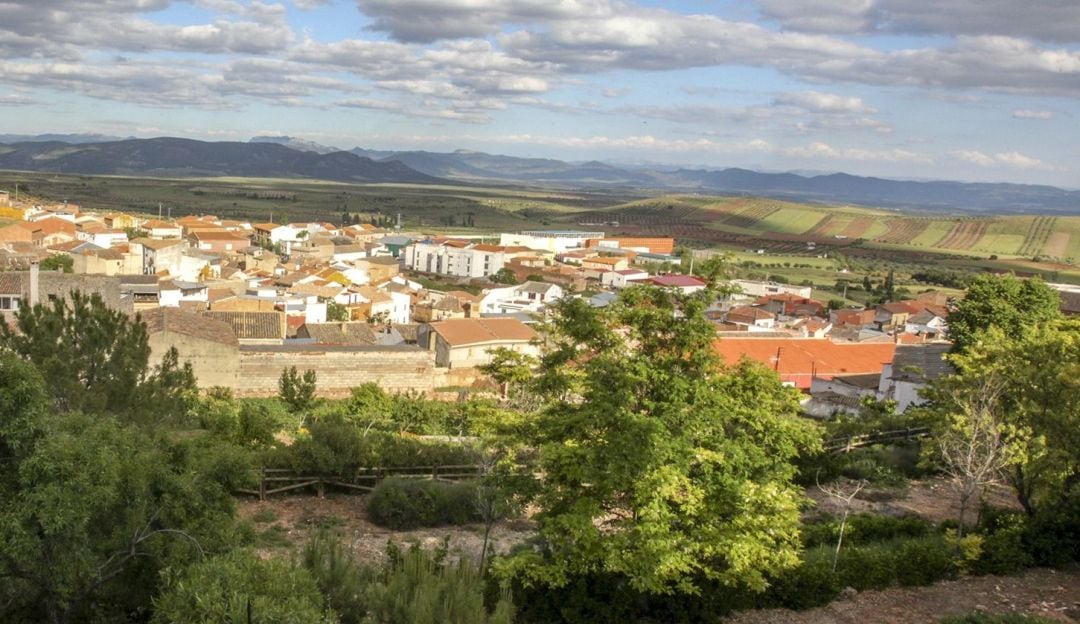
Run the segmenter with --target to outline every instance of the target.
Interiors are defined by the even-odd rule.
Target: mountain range
[[[619,166],[598,161],[570,162],[555,159],[514,157],[464,150],[449,152],[368,150],[358,147],[347,151],[289,136],[260,136],[245,142],[207,142],[175,138],[94,140],[98,135],[0,135],[0,169],[89,174],[188,176],[294,177],[350,182],[462,183],[539,186],[580,189],[630,189],[639,191],[741,194],[812,202],[850,204],[920,211],[1003,214],[1032,213],[1080,214],[1080,192],[1042,185],[897,180],[837,173],[815,175],[758,172],[739,168],[678,168],[655,165]]]

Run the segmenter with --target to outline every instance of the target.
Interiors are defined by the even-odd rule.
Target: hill
[[[673,170],[657,167],[624,168],[597,161],[574,163],[551,159],[521,158],[461,150],[449,153],[418,151],[390,152],[354,148],[353,153],[382,161],[398,160],[419,171],[432,176],[474,182],[523,183],[569,188],[619,187],[731,195],[737,194],[831,204],[844,203],[930,212],[962,212],[1000,214],[1080,214],[1080,192],[1042,185],[895,180],[838,173],[823,175],[803,175],[792,173],[766,173],[737,168],[715,170],[682,168]]]
[[[308,178],[348,182],[399,182],[428,183],[439,182],[436,178],[419,172],[396,160],[377,161],[346,152],[323,154],[310,151],[300,151],[275,143],[207,142],[175,138],[153,138],[74,144],[59,142],[24,142],[0,146],[0,169],[27,171],[100,175],[143,175],[185,177],[206,177],[227,176],[273,178]]]

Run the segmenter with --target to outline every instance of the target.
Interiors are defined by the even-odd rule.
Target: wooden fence
[[[324,497],[327,485],[358,492],[371,492],[380,481],[390,477],[451,481],[458,481],[476,478],[481,475],[481,467],[477,465],[434,465],[430,466],[360,468],[351,475],[312,474],[296,472],[290,469],[270,468],[261,468],[258,490],[239,489],[236,493],[257,496],[263,501],[270,495],[307,488],[314,488],[320,498]]]
[[[930,427],[919,427],[890,431],[880,432],[837,438],[825,442],[824,447],[825,451],[831,453],[847,453],[857,448],[874,444],[922,438],[930,435]]]

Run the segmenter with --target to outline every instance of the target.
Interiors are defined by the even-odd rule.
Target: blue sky
[[[1073,0],[749,0],[743,1],[509,0],[0,0],[0,133],[32,134],[52,132],[242,140],[258,135],[289,135],[344,148],[453,150],[470,149],[524,156],[806,171],[838,171],[890,177],[1028,182],[1080,188],[1080,2]]]

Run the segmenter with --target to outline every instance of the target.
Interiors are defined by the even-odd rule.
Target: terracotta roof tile
[[[728,364],[733,364],[744,356],[762,363],[779,373],[782,380],[795,383],[796,387],[804,389],[810,387],[813,376],[828,379],[841,374],[863,374],[880,373],[885,365],[893,360],[896,346],[893,342],[881,343],[856,343],[840,344],[824,339],[723,338],[714,343],[716,350]]]
[[[538,337],[534,330],[516,319],[454,319],[436,322],[430,324],[433,330],[439,334],[452,347],[493,342],[508,341],[528,342]]]

